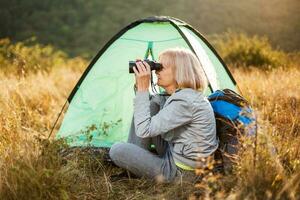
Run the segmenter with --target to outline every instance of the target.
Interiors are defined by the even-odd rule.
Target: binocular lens
[[[147,62],[150,66],[151,71],[154,70],[161,70],[162,68],[162,67],[161,63],[159,63],[155,61],[147,60],[147,59],[143,61]],[[133,67],[137,67],[136,65],[136,61],[129,61],[129,73],[134,73],[133,68]]]

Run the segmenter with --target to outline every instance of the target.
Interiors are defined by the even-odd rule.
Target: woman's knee
[[[118,159],[123,157],[125,151],[124,151],[126,147],[127,143],[118,142],[118,143],[113,144],[110,149],[109,154],[110,157],[113,161],[118,160]]]

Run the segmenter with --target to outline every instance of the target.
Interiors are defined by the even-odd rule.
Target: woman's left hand
[[[136,80],[137,91],[148,91],[149,85],[150,87],[151,70],[149,64],[144,61],[138,61],[136,62],[137,68],[133,66],[133,70],[135,74]]]

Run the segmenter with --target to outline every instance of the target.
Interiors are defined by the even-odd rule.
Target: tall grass
[[[53,48],[42,46],[29,47],[23,44],[13,45],[4,40],[11,51],[19,56],[10,57],[6,54],[8,50],[0,52],[1,71],[0,76],[0,199],[187,199],[211,199],[300,199],[300,130],[299,115],[300,93],[298,88],[300,84],[300,72],[299,65],[280,67],[266,71],[256,68],[232,68],[233,74],[236,79],[243,94],[252,104],[257,112],[259,123],[257,145],[254,145],[253,140],[244,140],[245,149],[241,153],[239,162],[233,173],[226,176],[215,175],[210,172],[203,172],[206,176],[199,182],[195,183],[184,180],[173,184],[158,184],[142,179],[129,179],[114,181],[110,177],[121,170],[103,162],[100,155],[96,155],[90,151],[75,151],[67,157],[62,156],[62,149],[65,145],[64,141],[55,141],[47,139],[51,127],[69,93],[81,74],[87,62],[79,58],[73,59],[58,56],[55,50],[47,56],[38,52],[45,48]],[[35,56],[38,64],[40,59],[46,70],[30,70],[35,64],[25,61],[27,72],[19,73],[19,59],[30,60]],[[56,55],[60,61],[56,64]],[[25,51],[17,50],[29,48]]]
[[[299,77],[300,71],[298,67],[292,67],[288,68],[278,68],[271,71],[265,71],[257,69],[244,70],[240,69],[233,72],[244,94],[256,109],[258,114],[260,127],[258,136],[257,155],[256,160],[257,165],[254,169],[249,163],[249,161],[241,162],[239,172],[242,179],[240,192],[244,193],[252,198],[287,199],[298,199],[299,188],[300,150],[300,134],[299,118],[300,112],[299,108],[300,102],[300,92],[296,89],[300,83]]]

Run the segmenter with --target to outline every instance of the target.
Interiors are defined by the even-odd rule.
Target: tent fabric
[[[236,83],[221,58],[203,36],[189,25],[184,22],[174,18],[168,17],[148,17],[134,22],[123,29],[112,38],[100,51],[92,61],[85,71],[68,98],[69,106],[56,137],[57,138],[66,138],[70,146],[84,146],[109,147],[114,143],[120,141],[126,141],[127,139],[133,113],[133,99],[135,95],[133,87],[135,80],[134,75],[128,73],[128,61],[138,58],[144,58],[148,56],[152,59],[158,59],[159,52],[169,48],[178,47],[189,48],[194,52],[200,61],[207,77],[210,88],[204,93],[207,95],[216,90],[227,88],[237,91]],[[153,73],[155,82],[155,74]]]

